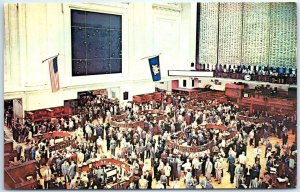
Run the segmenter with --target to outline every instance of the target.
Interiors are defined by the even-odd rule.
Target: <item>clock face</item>
[[[244,76],[244,80],[249,81],[251,80],[251,75],[248,74]]]

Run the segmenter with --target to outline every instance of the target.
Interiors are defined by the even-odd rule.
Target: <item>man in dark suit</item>
[[[16,148],[17,154],[17,160],[19,161],[21,156],[22,150],[22,146],[18,144]]]
[[[25,156],[25,161],[29,161],[30,159],[31,153],[30,155],[31,150],[31,146],[29,143],[25,148],[24,152]]]
[[[252,171],[252,169],[250,165],[248,165],[248,166],[244,171],[245,184],[247,187],[248,188],[249,188],[252,177],[251,179]]]
[[[87,184],[87,188],[90,189],[95,189],[93,188],[97,185],[96,184],[94,180],[94,178],[89,179],[89,182]]]
[[[147,171],[145,177],[145,178],[148,182],[147,185],[147,189],[152,189],[152,179],[153,181],[152,176],[149,172],[150,171]]]
[[[282,145],[286,145],[287,144],[288,136],[286,132],[285,132],[282,137]]]
[[[236,166],[232,163],[230,163],[229,166],[230,179],[230,183],[234,183],[235,169]]]

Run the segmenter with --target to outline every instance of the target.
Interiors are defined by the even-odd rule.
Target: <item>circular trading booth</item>
[[[167,117],[162,110],[152,109],[154,110],[146,110],[138,112],[137,115],[134,120],[130,120],[126,114],[116,115],[112,116],[110,123],[110,125],[114,126],[115,127],[129,128],[136,129],[138,126],[146,131],[148,131],[149,127],[147,123],[144,121],[149,115],[149,120],[153,122],[156,122],[154,129],[159,121],[164,119]]]
[[[103,183],[103,187],[107,189],[127,189],[131,182],[133,182],[135,178],[134,174],[130,171],[131,168],[129,164],[125,163],[125,162],[110,158],[103,158],[105,159],[95,158],[97,159],[92,159],[88,162],[90,163],[85,163],[78,165],[78,171],[79,175],[83,174],[95,169],[103,169],[103,173],[105,174],[101,175],[101,176]]]
[[[213,138],[208,138],[206,142],[201,143],[200,144],[196,138],[194,138],[188,139],[187,135],[181,131],[171,135],[171,139],[167,140],[166,145],[171,151],[169,152],[175,154],[176,154],[175,150],[177,150],[177,153],[182,154],[187,153],[185,152],[192,153],[203,152],[207,150],[211,150],[215,143],[212,139]],[[214,132],[216,134],[222,133],[221,139],[228,140],[236,136],[237,131],[226,128],[228,127],[212,124],[206,124],[201,130],[208,135],[210,132]],[[195,131],[200,131],[200,129],[195,129]]]

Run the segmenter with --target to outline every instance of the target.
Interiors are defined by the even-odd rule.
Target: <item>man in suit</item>
[[[68,175],[70,179],[73,179],[76,173],[76,163],[75,165],[74,161],[72,161],[70,166],[68,168]]]
[[[244,177],[246,180],[245,179],[245,184],[247,187],[248,188],[249,188],[251,180],[252,174],[252,169],[250,165],[248,165],[248,166],[244,171]]]
[[[164,187],[165,190],[167,185],[167,180],[168,180],[165,174],[163,172],[160,177],[160,181]]]
[[[147,184],[147,189],[152,189],[152,175],[148,172],[150,171],[146,171],[145,179],[148,181]]]
[[[255,148],[258,147],[260,138],[260,136],[257,130],[254,131],[254,135],[255,145],[254,146]]]
[[[177,173],[175,173],[175,178],[176,178],[180,179],[181,175],[181,171],[183,163],[183,161],[181,161],[180,156],[180,154],[177,158],[176,156],[175,162],[176,160],[177,168]]]
[[[279,142],[277,141],[275,145],[276,152],[276,156],[280,156],[280,150],[281,150]]]
[[[243,172],[243,169],[241,165],[239,164],[241,163],[237,163],[237,165],[235,169],[235,174],[236,178],[235,185],[236,183],[236,188],[238,188]]]
[[[259,164],[257,163],[253,165],[252,170],[252,176],[253,174],[252,178],[256,178],[254,177],[258,178],[260,174],[260,171]]]
[[[87,184],[87,188],[90,189],[94,189],[96,185],[94,178],[89,179],[89,182]]]
[[[231,153],[227,159],[228,165],[228,171],[229,173],[230,164],[234,164],[235,163],[235,159],[232,155]]]
[[[51,178],[51,174],[52,174],[51,170],[48,164],[46,164],[46,165],[43,176],[44,180],[44,189],[49,189],[49,185],[48,185]]]
[[[77,162],[78,164],[82,164],[84,160],[84,154],[80,151],[78,151],[77,154]]]
[[[256,189],[257,189],[259,185],[258,180],[258,179],[256,176],[255,178],[251,180],[251,188]]]
[[[230,179],[230,183],[233,183],[234,179],[235,171],[235,167],[234,163],[229,163],[229,167]]]
[[[36,153],[37,147],[38,146],[33,146],[31,149],[31,160],[35,160]]]
[[[285,131],[282,137],[282,145],[286,145],[288,140],[288,135]]]
[[[114,157],[115,155],[116,144],[117,144],[113,137],[112,137],[110,141],[110,147],[111,153]]]
[[[260,148],[258,147],[257,146],[254,150],[255,162],[259,161],[260,159],[260,157],[261,153],[262,153]]]
[[[137,152],[139,152],[139,156],[142,161],[144,161],[145,148],[146,147],[142,145],[142,146],[139,147],[139,151]]]
[[[57,157],[55,161],[56,168],[57,172],[57,176],[60,177],[62,176],[62,168],[61,170],[62,165],[62,161],[60,157]]]
[[[64,177],[65,181],[65,183],[69,182],[70,180],[68,173],[69,165],[68,161],[65,159],[61,161],[63,161],[63,162],[61,166],[62,176]]]
[[[149,140],[146,144],[146,159],[150,158],[151,154],[151,152],[150,152],[152,148],[152,144]]]
[[[171,181],[174,181],[176,178],[177,172],[178,174],[177,167],[177,163],[175,158],[171,158],[173,159],[170,159],[171,173]]]
[[[266,157],[267,153],[270,149],[271,152],[272,148],[272,145],[270,141],[268,139],[267,142],[265,149],[265,159]]]
[[[22,147],[19,143],[16,148],[17,154],[17,160],[19,161],[21,157],[22,149]]]
[[[30,159],[31,153],[30,155],[31,151],[31,146],[29,143],[25,148],[24,152],[25,156],[25,161],[29,161]]]
[[[205,165],[205,175],[208,180],[212,179],[211,178],[211,175],[213,167],[212,162],[211,163],[210,158],[208,158]]]
[[[219,185],[221,183],[222,173],[222,164],[219,158],[216,160],[214,167],[215,165],[216,174],[216,178],[218,182]]]

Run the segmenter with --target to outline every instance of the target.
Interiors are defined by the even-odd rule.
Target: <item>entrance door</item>
[[[14,99],[10,100],[4,100],[4,122],[7,127],[10,128],[11,128],[18,120],[20,124],[21,123],[23,122],[23,114],[22,99]]]

